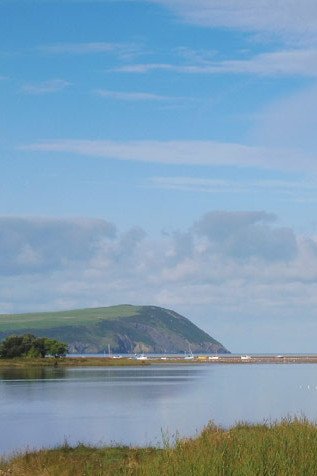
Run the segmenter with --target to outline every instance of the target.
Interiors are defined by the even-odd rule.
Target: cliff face
[[[38,336],[47,336],[66,342],[69,346],[69,353],[94,353],[108,351],[108,345],[113,353],[138,353],[142,352],[159,353],[179,353],[188,352],[190,348],[193,353],[228,353],[224,346],[192,323],[186,318],[173,311],[154,306],[115,306],[113,307],[51,313],[0,316],[0,339],[12,334],[31,333]]]

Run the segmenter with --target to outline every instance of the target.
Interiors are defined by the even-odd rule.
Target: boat
[[[136,360],[147,360],[148,358],[146,355],[142,354],[136,356]]]
[[[188,341],[189,352],[186,354],[185,355],[184,359],[186,360],[190,360],[194,359],[194,356],[191,349],[189,342]]]
[[[186,360],[190,360],[194,359],[194,356],[191,350],[191,348],[187,354],[185,354],[184,359]]]

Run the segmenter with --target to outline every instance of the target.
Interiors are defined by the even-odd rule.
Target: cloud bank
[[[0,302],[2,312],[20,312],[108,305],[120,303],[154,304],[172,308],[188,315],[192,313],[197,322],[211,333],[216,325],[222,333],[226,324],[248,326],[255,320],[259,328],[270,319],[274,318],[284,326],[292,323],[295,315],[300,312],[309,323],[317,302],[317,241],[315,237],[299,237],[292,229],[280,226],[275,216],[264,211],[240,212],[212,211],[199,218],[186,230],[172,231],[157,238],[151,238],[138,226],[125,231],[118,230],[115,225],[103,220],[81,219],[57,219],[6,217],[0,218]]]

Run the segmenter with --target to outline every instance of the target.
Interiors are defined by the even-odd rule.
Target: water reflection
[[[170,434],[193,435],[211,420],[228,427],[238,421],[260,421],[279,418],[289,415],[304,415],[313,420],[317,418],[317,365],[254,365],[250,366],[226,365],[171,365],[145,367],[77,368],[72,369],[56,368],[0,370],[0,415],[1,421],[0,450],[2,454],[27,447],[51,446],[63,442],[66,437],[72,445],[80,441],[94,444],[115,442],[134,445],[159,444],[162,440],[162,431]]]
[[[29,367],[31,368],[12,368],[10,369],[0,368],[0,379],[4,383],[10,383],[10,381],[23,380],[46,380],[59,378],[60,379],[65,378],[65,369],[63,368],[54,369],[54,371],[49,368]]]

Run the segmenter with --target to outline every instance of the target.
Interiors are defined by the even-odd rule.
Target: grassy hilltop
[[[70,352],[99,352],[108,351],[108,344],[114,353],[148,352],[175,352],[187,352],[190,347],[193,352],[228,352],[221,344],[184,317],[173,311],[154,306],[142,306],[121,305],[108,307],[54,312],[19,314],[6,314],[0,315],[0,340],[9,335],[31,333],[37,336],[46,336],[66,342],[69,346]]]

